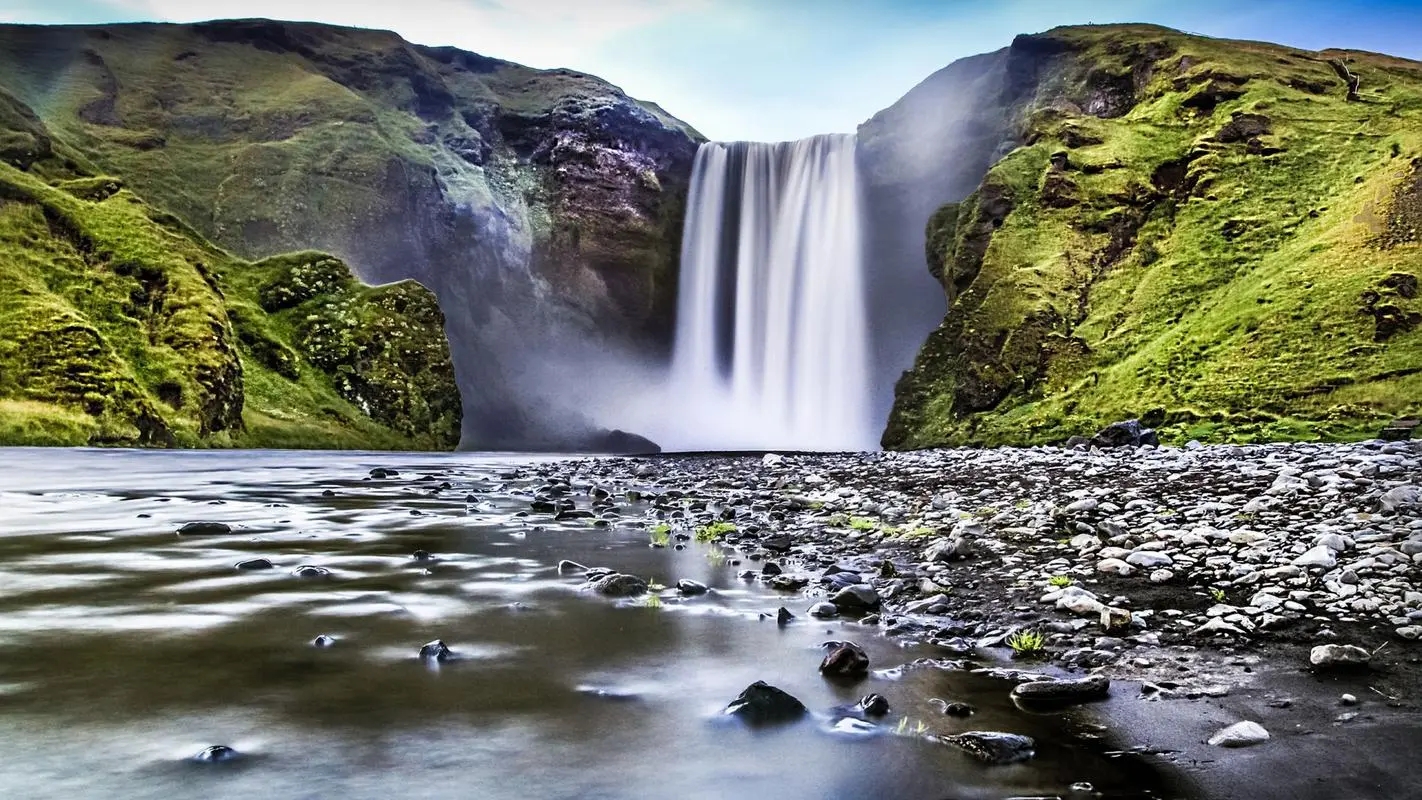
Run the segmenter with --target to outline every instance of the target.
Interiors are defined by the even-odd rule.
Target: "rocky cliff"
[[[657,354],[669,341],[684,194],[699,135],[652,104],[635,101],[602,80],[567,70],[536,70],[458,50],[412,45],[392,33],[309,24],[246,20],[187,25],[138,24],[97,27],[0,26],[0,83],[99,172],[119,176],[138,194],[244,258],[257,259],[317,247],[341,258],[366,282],[415,279],[435,292],[444,311],[464,404],[467,446],[574,447],[594,432],[566,387],[596,384],[607,351]]]
[[[146,203],[116,178],[96,173],[81,153],[52,132],[29,106],[0,90],[0,444],[452,449],[459,442],[460,404],[438,305],[430,291],[411,281],[376,287],[361,286],[341,261],[320,253],[302,253],[251,264],[209,243],[179,218]]]
[[[1422,411],[1422,239],[1422,64],[1353,51],[1306,52],[1272,45],[1201,38],[1151,26],[1103,26],[1061,29],[1019,39],[976,71],[978,108],[964,125],[983,127],[974,156],[987,152],[992,165],[969,196],[932,214],[926,237],[930,270],[947,299],[948,313],[899,382],[884,446],[1058,442],[1125,416],[1157,417],[1165,439],[1349,438],[1372,434],[1388,418]],[[1005,144],[991,146],[994,120]]]

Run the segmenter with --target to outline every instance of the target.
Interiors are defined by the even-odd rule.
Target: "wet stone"
[[[265,558],[257,558],[255,559],[249,559],[238,562],[234,565],[236,570],[265,570],[274,568],[274,564],[269,560]]]
[[[242,756],[237,750],[225,745],[214,745],[206,748],[193,756],[190,760],[201,763],[217,763],[234,761]]]
[[[1035,754],[1035,743],[1033,739],[1023,735],[991,731],[975,731],[954,735],[931,737],[936,740],[959,748],[988,765],[1001,765],[1015,763],[1032,758]]]
[[[452,656],[452,652],[442,640],[437,639],[425,644],[420,648],[419,657],[423,660],[441,662],[447,660]]]
[[[862,677],[868,673],[870,662],[868,656],[860,646],[852,642],[830,641],[823,645],[829,649],[818,669],[824,675],[840,677]]]
[[[725,708],[725,714],[737,717],[753,724],[771,724],[798,720],[807,713],[807,709],[798,699],[778,688],[761,681],[757,681],[749,686]]]
[[[230,525],[220,522],[196,521],[183,524],[176,533],[180,535],[204,536],[215,535],[227,535],[233,533]]]
[[[315,647],[324,649],[329,648],[335,645],[336,641],[334,637],[324,634],[316,636],[311,642],[311,645]]]
[[[300,578],[307,579],[314,579],[330,577],[332,573],[327,569],[322,567],[311,565],[300,565],[293,570],[293,575]]]
[[[1030,681],[1016,685],[1011,692],[1013,698],[1021,701],[1060,704],[1078,703],[1105,698],[1109,692],[1110,680],[1106,676],[1097,675],[1076,679]]]

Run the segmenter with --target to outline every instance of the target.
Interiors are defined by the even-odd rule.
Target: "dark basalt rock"
[[[225,745],[212,745],[192,756],[191,761],[205,763],[217,763],[234,761],[242,757],[237,750]]]
[[[860,646],[851,642],[830,641],[823,646],[830,648],[818,668],[823,675],[842,677],[861,677],[867,674],[870,662],[868,656]]]
[[[1032,758],[1035,754],[1035,741],[1029,737],[1016,734],[987,731],[975,731],[954,735],[929,737],[934,740],[960,748],[981,761],[990,765],[1000,765],[1014,763]]]
[[[241,561],[235,564],[235,569],[242,570],[264,570],[271,569],[275,566],[270,560],[263,558],[255,558]]]
[[[650,455],[662,453],[661,447],[649,439],[640,435],[620,430],[612,430],[597,434],[592,439],[588,448],[591,452],[596,452],[623,455]]]
[[[299,565],[292,573],[299,578],[310,579],[323,578],[330,577],[331,573],[328,569],[313,565]]]
[[[1097,447],[1106,448],[1130,446],[1159,445],[1159,440],[1154,430],[1143,426],[1139,420],[1132,419],[1111,424],[1092,437],[1091,444]]]
[[[397,470],[385,468],[375,468],[370,471],[369,476],[374,479],[385,479],[398,477],[400,473]]]
[[[689,596],[703,595],[709,591],[707,586],[696,581],[686,579],[678,580],[677,589],[681,594]]]
[[[1032,681],[1019,684],[1013,688],[1011,695],[1014,700],[1030,703],[1053,704],[1066,704],[1084,702],[1105,698],[1109,693],[1110,681],[1106,676],[1095,675],[1077,679]]]
[[[787,722],[798,720],[807,713],[807,709],[798,699],[778,688],[761,681],[757,681],[749,686],[725,708],[725,714],[737,717],[753,724],[769,724]]]
[[[782,606],[778,609],[776,617],[777,623],[778,625],[783,626],[792,621],[795,617],[788,609]]]
[[[871,587],[865,584],[853,584],[841,589],[831,597],[830,601],[840,610],[853,612],[862,611],[872,611],[880,607],[881,601],[876,591]]]
[[[186,523],[179,528],[178,535],[185,535],[204,536],[211,535],[226,535],[232,533],[232,527],[226,523],[218,522],[199,521]]]
[[[422,646],[419,652],[419,658],[423,660],[441,662],[445,661],[452,657],[453,653],[442,640],[436,639]]]
[[[614,573],[599,578],[590,586],[593,590],[603,595],[613,597],[630,597],[644,594],[648,589],[648,584],[640,578],[630,575],[618,573]]]
[[[882,716],[886,714],[890,711],[890,706],[886,698],[876,693],[872,693],[862,698],[859,702],[858,708],[864,715],[871,716]]]
[[[421,549],[413,552],[411,558],[417,562],[429,562],[435,560],[433,556],[430,552]]]
[[[334,637],[323,634],[317,636],[311,641],[311,645],[315,647],[324,649],[329,648],[335,645],[336,641]]]

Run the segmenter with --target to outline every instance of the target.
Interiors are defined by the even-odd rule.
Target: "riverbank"
[[[1110,700],[1088,707],[1114,735],[1181,766],[1206,797],[1398,797],[1419,791],[1417,769],[1386,757],[1384,744],[1422,731],[1412,717],[1422,680],[1417,639],[1422,632],[1422,509],[1416,487],[1422,480],[1422,444],[1367,442],[1347,445],[1309,444],[1075,451],[1054,448],[926,451],[907,453],[582,460],[555,468],[619,491],[637,491],[675,538],[715,538],[743,579],[785,590],[786,607],[799,618],[814,609],[878,626],[891,636],[936,644],[946,659],[1011,655],[1010,641],[1025,649],[1041,635],[1041,651],[1020,659],[1023,670],[1100,674],[1115,680]],[[1262,724],[1271,740],[1246,749],[1226,749],[1202,743],[1223,727],[1246,720]],[[1310,663],[1315,651],[1320,658],[1353,655],[1369,663],[1349,668]],[[1361,649],[1317,651],[1324,644]]]

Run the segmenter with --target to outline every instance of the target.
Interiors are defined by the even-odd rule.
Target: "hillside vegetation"
[[[0,432],[0,444],[450,449],[458,443],[460,408],[440,312],[431,293],[412,281],[374,288],[360,285],[342,262],[321,253],[302,253],[250,263],[211,245],[177,217],[148,205],[116,178],[95,174],[85,158],[52,134],[25,104],[0,91]]]
[[[1015,40],[999,91],[1018,146],[995,164],[971,197],[940,209],[928,226],[928,261],[949,298],[950,310],[899,384],[884,443],[887,447],[1056,442],[1126,417],[1153,416],[1165,441],[1366,437],[1392,418],[1422,412],[1422,154],[1422,64],[1353,51],[1304,52],[1272,45],[1201,38],[1147,25],[1065,28]]]
[[[554,400],[569,406],[565,391],[532,398],[522,372],[554,353],[559,338],[597,348],[602,340],[655,351],[669,340],[685,187],[700,136],[653,104],[636,101],[603,80],[569,70],[538,70],[460,50],[410,44],[391,32],[267,20],[228,20],[190,25],[138,24],[69,27],[0,25],[0,85],[32,108],[43,122],[103,174],[116,175],[147,201],[185,220],[211,241],[247,260],[310,248],[335,254],[370,283],[412,278],[433,290],[448,313],[449,334],[472,426],[469,438],[487,446],[524,446],[535,433],[518,430],[536,422],[516,411]],[[586,363],[586,374],[566,376],[572,381],[597,379],[597,369],[586,358],[562,358],[573,370]],[[564,407],[551,421],[568,428],[573,409]]]

